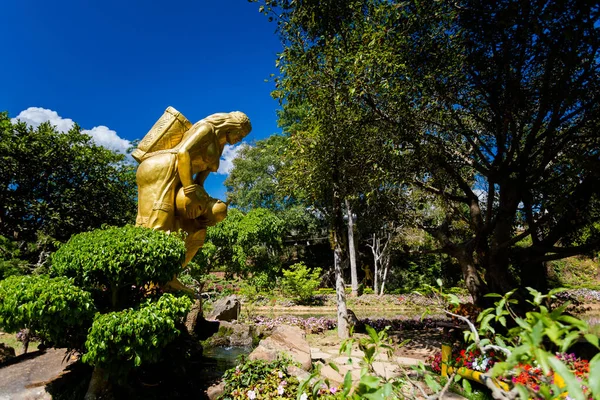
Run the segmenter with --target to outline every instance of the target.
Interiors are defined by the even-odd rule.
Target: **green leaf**
[[[362,376],[361,375],[360,384],[370,389],[375,389],[379,387],[380,385],[381,379],[377,377],[370,375],[366,374]]]
[[[463,379],[462,382],[462,386],[465,391],[468,394],[466,395],[471,395],[472,392],[472,388],[470,382],[469,383],[468,379]]]
[[[328,365],[335,371],[339,373],[339,368],[336,363],[332,362],[329,362]]]
[[[345,376],[344,378],[343,387],[344,388],[343,393],[344,397],[348,395],[350,392],[352,388],[352,378],[351,371],[348,371]]]
[[[367,332],[373,343],[377,343],[379,340],[378,334],[377,333],[372,327],[367,324],[365,324],[365,328]]]
[[[600,377],[600,353],[598,353],[590,360],[589,367],[589,374],[588,385],[593,395],[593,398],[596,399],[600,398],[600,379],[597,377]]]
[[[592,344],[597,348],[599,347],[599,337],[593,334],[585,334],[584,336],[587,341]]]

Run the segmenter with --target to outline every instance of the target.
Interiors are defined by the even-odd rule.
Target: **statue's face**
[[[235,127],[228,127],[226,133],[227,142],[231,145],[238,143],[246,136],[246,134],[243,129]]]

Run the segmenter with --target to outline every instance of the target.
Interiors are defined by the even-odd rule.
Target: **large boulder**
[[[285,354],[300,364],[304,370],[309,371],[312,367],[310,347],[306,339],[305,333],[300,327],[285,325],[281,325],[274,328],[271,336],[261,340],[258,346],[249,356],[250,360],[260,359],[271,362],[276,360],[279,354]]]
[[[208,339],[208,345],[212,347],[245,346],[251,346],[253,343],[253,326],[235,322],[220,321],[219,324],[218,332]]]
[[[209,315],[206,319],[213,320],[226,321],[230,322],[238,319],[240,314],[241,308],[241,303],[236,295],[232,295],[225,298],[221,299],[214,303],[213,308]]]

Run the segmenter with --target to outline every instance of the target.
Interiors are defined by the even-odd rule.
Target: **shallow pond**
[[[234,346],[228,347],[212,347],[203,349],[203,355],[205,358],[205,364],[214,372],[221,375],[228,369],[235,367],[237,358],[241,355],[247,355],[252,351],[252,347],[246,346],[242,347]]]

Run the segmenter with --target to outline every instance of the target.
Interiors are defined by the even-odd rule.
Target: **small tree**
[[[292,265],[289,270],[284,270],[283,273],[284,277],[283,282],[284,291],[297,298],[301,303],[305,303],[309,301],[313,295],[315,289],[319,286],[320,282],[321,268],[316,268],[310,271],[304,263],[300,262]]]

